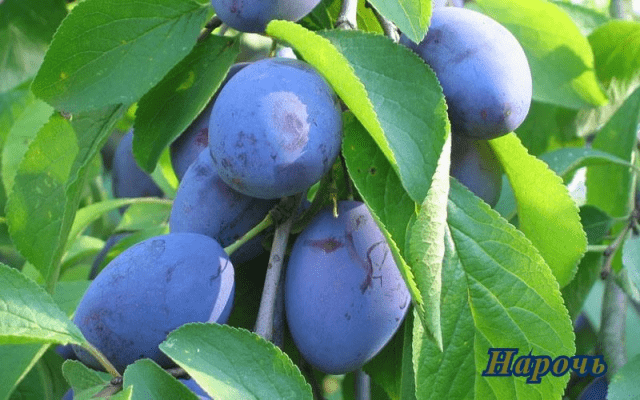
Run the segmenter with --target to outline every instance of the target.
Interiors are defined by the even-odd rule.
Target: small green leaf
[[[559,7],[567,13],[571,17],[578,27],[583,35],[587,36],[597,28],[610,20],[609,17],[599,12],[587,7],[581,5],[559,0],[552,0],[551,2]]]
[[[65,344],[70,343],[81,344],[86,342],[81,332],[69,319],[65,313],[58,307],[50,296],[38,285],[13,268],[0,264],[0,316],[0,343],[5,344],[40,343],[56,343]]]
[[[623,84],[628,85],[637,80],[640,75],[640,22],[630,21],[613,20],[603,25],[594,31],[589,37],[589,41],[593,49],[595,60],[596,71],[599,77],[605,84],[609,84],[614,78]]]
[[[415,43],[419,43],[425,36],[430,22],[432,11],[432,0],[370,0],[370,2],[381,14],[394,23],[397,27]]]
[[[628,168],[636,168],[630,162],[603,151],[590,148],[575,148],[571,147],[556,150],[548,153],[542,154],[540,157],[556,174],[564,178],[570,177],[578,168],[596,165],[604,165],[611,164],[621,166]]]
[[[537,156],[543,153],[556,149],[570,146],[579,147],[584,146],[585,140],[578,136],[577,124],[576,120],[579,111],[541,102],[534,100],[525,119],[515,132],[531,154]]]
[[[29,104],[15,121],[6,138],[2,152],[2,181],[4,185],[5,191],[8,195],[12,190],[15,176],[19,166],[31,142],[36,136],[39,131],[48,121],[54,111],[52,107],[40,100],[36,99]]]
[[[607,165],[605,166],[592,166],[588,168],[586,185],[587,189],[587,203],[597,206],[612,217],[624,217],[630,212],[633,199],[630,195],[633,175],[629,168],[616,165]],[[592,146],[593,149],[604,151],[627,162],[631,162],[633,152],[636,142],[636,134],[640,120],[640,87],[629,96],[597,134]]]
[[[194,45],[208,11],[208,2],[204,4],[191,0],[141,0],[134,2],[127,0],[88,0],[79,3],[62,23],[55,35],[32,86],[34,93],[57,109],[72,112],[100,109],[110,105],[135,102],[160,81],[174,65],[186,56]]]
[[[239,52],[238,40],[212,35],[205,40],[197,44],[188,56],[179,63],[164,77],[160,83],[143,96],[138,105],[134,129],[133,151],[141,167],[149,173],[153,171],[163,150],[182,133],[205,107],[219,86]]]
[[[75,392],[80,392],[98,386],[103,386],[109,383],[112,378],[109,374],[91,369],[87,367],[79,361],[73,360],[66,360],[62,367],[62,371],[63,375]]]
[[[477,0],[478,5],[491,17],[503,25],[518,39],[526,54],[530,65],[533,81],[533,99],[569,108],[577,109],[591,105],[596,106],[606,104],[607,98],[601,89],[596,78],[594,67],[594,57],[589,43],[569,16],[555,4],[544,0],[514,0],[506,2],[499,0]]]
[[[279,348],[255,334],[245,330],[217,324],[187,324],[170,333],[166,341],[160,345],[160,349],[188,372],[207,393],[219,400],[252,399],[313,399],[311,389],[296,366]]]
[[[56,286],[56,290],[53,296],[53,298],[57,305],[70,317],[73,315],[78,305],[91,282],[87,280],[83,280],[79,281],[58,282]]]
[[[197,400],[200,399],[195,394],[155,363],[148,359],[142,359],[127,367],[124,376],[123,388],[132,387],[132,400],[164,399]]]
[[[61,0],[5,0],[0,3],[0,93],[7,91],[32,77],[38,69],[42,61],[48,45],[56,29],[66,14],[65,1]]]
[[[561,287],[567,285],[575,275],[578,263],[586,250],[587,240],[580,221],[576,204],[571,198],[567,189],[562,183],[562,179],[553,173],[544,162],[528,154],[516,136],[512,133],[505,136],[489,141],[510,181],[517,201],[519,228],[536,247],[551,269]]]
[[[434,74],[421,59],[408,49],[383,36],[355,31],[323,31],[320,36],[293,23],[282,21],[273,21],[267,28],[268,34],[288,42],[312,65],[322,73],[340,97],[367,130],[400,178],[407,192],[415,202],[422,203],[429,189],[442,147],[450,129],[442,90]]]
[[[13,400],[56,400],[61,399],[67,389],[67,385],[62,375],[61,370],[63,361],[51,348],[34,366],[20,383],[10,398]]]
[[[608,387],[607,398],[609,400],[636,400],[640,399],[640,355],[637,355],[633,358],[612,377]]]
[[[488,348],[517,348],[519,355],[546,355],[553,358],[561,355],[571,357],[575,351],[572,326],[553,275],[532,244],[518,231],[456,181],[452,179],[447,218],[449,229],[445,240],[446,250],[442,276],[442,325],[444,348],[443,353],[425,336],[422,325],[414,323],[414,365],[416,369],[417,399],[472,398],[483,399],[500,399],[561,398],[569,376],[555,377],[549,374],[538,384],[528,384],[525,377],[483,377],[482,372],[488,367]]]

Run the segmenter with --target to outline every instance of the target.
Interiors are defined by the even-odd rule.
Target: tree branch
[[[626,302],[626,297],[624,293],[615,282],[615,276],[609,275],[606,280],[603,301],[599,341],[600,348],[608,367],[606,376],[610,379],[627,362],[625,342]]]
[[[344,30],[357,30],[357,0],[343,0],[341,10],[339,15],[336,21],[336,28]]]

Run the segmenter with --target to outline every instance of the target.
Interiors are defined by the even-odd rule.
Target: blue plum
[[[190,379],[179,379],[179,381],[189,388],[192,392],[198,396],[200,400],[211,400],[211,396],[210,398],[207,393],[197,384],[193,378],[188,378]]]
[[[171,160],[174,171],[180,181],[189,167],[195,160],[200,152],[204,149],[208,147],[208,137],[209,121],[212,108],[222,87],[239,71],[249,63],[239,63],[232,65],[227,75],[214,95],[205,108],[179,137],[170,145]]]
[[[218,17],[226,24],[239,31],[245,32],[262,33],[270,21],[276,19],[293,21],[297,21],[312,11],[315,6],[319,4],[321,0],[211,0],[212,5]]]
[[[428,33],[422,41],[417,45],[403,35],[400,42],[415,51],[432,68],[441,84],[447,104],[453,134],[480,139],[491,139],[513,131],[523,122],[529,110],[532,96],[532,78],[526,55],[516,38],[505,28],[494,20],[480,13],[462,8],[452,7],[434,8]]]
[[[502,185],[502,176],[503,172],[500,162],[488,142],[483,140],[475,140],[452,136],[451,160],[450,175],[458,180],[477,196],[493,207],[497,204],[501,193]]]
[[[163,367],[170,367],[173,363],[157,347],[171,331],[188,322],[209,322],[226,323],[233,303],[234,283],[234,269],[226,253],[216,241],[206,236],[192,233],[172,233],[143,241],[129,248],[109,263],[88,288],[75,313],[74,321],[88,340],[104,354],[120,372],[139,358],[151,358]],[[90,367],[100,368],[95,359],[82,349],[74,346],[79,359]]]
[[[150,176],[139,167],[134,158],[132,150],[133,130],[131,130],[122,138],[115,152],[113,163],[112,187],[114,197],[119,198],[142,197],[162,197],[164,192],[157,186]]]
[[[212,111],[209,128],[209,145],[215,168],[222,179],[235,190],[249,196],[266,199],[275,199],[305,191],[331,168],[339,152],[342,138],[342,118],[340,104],[332,89],[313,67],[297,59],[272,58],[255,62],[237,73],[222,89]]]
[[[218,175],[212,161],[209,151],[205,149],[199,154],[198,158],[187,171],[179,187],[172,206],[170,221],[170,232],[192,232],[206,235],[216,240],[223,246],[228,246],[247,232],[265,217],[270,209],[277,204],[277,200],[269,200],[253,198],[237,192],[227,185]],[[241,247],[231,255],[232,263],[238,265],[253,258],[263,251],[261,241],[263,236],[259,235]]]
[[[287,267],[284,292],[286,317],[293,340],[305,359],[317,369],[330,374],[342,374],[359,368],[378,353],[396,332],[408,310],[411,300],[408,290],[393,259],[387,242],[363,202],[343,201],[338,204],[338,218],[334,218],[331,209],[320,212],[298,237],[293,245]]]
[[[69,389],[63,396],[61,400],[73,400],[74,397],[74,393],[73,389]]]
[[[590,383],[585,387],[578,397],[578,400],[606,400],[608,392],[608,383],[605,376],[601,376],[596,378]]]

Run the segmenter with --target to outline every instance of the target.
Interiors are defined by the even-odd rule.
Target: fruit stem
[[[357,30],[357,0],[343,0],[341,10],[336,21],[336,28],[343,30]]]
[[[286,221],[281,224],[276,228],[270,255],[266,277],[257,319],[254,331],[259,335],[268,341],[272,341],[274,337],[274,318],[278,296],[282,295],[281,277],[283,270],[285,253],[294,217],[290,216]],[[282,318],[279,323],[283,323]]]
[[[216,16],[214,16],[211,20],[207,22],[203,30],[198,37],[197,40],[199,42],[207,38],[213,31],[214,30],[222,25],[222,21]]]
[[[103,354],[89,342],[86,342],[81,345],[85,349],[101,364],[110,375],[116,378],[121,376],[115,368]]]
[[[370,378],[361,368],[355,372],[355,400],[370,400],[371,398],[370,382]]]
[[[300,233],[304,228],[323,207],[328,196],[329,188],[331,177],[331,171],[323,176],[318,189],[309,207],[296,221],[295,225],[292,230],[293,233]]]
[[[249,231],[238,239],[235,242],[224,248],[225,252],[230,255],[240,247],[247,242],[254,238],[264,230],[273,224],[273,220],[271,214],[267,214],[267,216],[259,223],[255,226]]]
[[[383,30],[384,34],[396,43],[398,43],[400,38],[397,28],[393,23],[381,14],[368,2],[366,2],[365,6],[371,9]]]

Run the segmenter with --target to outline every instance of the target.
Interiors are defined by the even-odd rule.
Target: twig
[[[343,30],[357,30],[357,0],[343,0],[341,10],[339,15],[336,21],[336,28]]]
[[[377,9],[367,2],[366,1],[365,6],[371,9],[383,30],[384,34],[396,43],[398,43],[400,39],[400,36],[397,28],[395,24],[379,13]]]
[[[355,400],[370,400],[371,396],[370,377],[360,368],[355,374]]]
[[[615,254],[626,238],[629,231],[633,229],[635,231],[637,228],[638,217],[640,213],[639,209],[634,209],[631,214],[626,225],[616,237],[612,243],[603,251],[604,260],[601,272],[601,277],[603,280],[607,278],[611,272],[612,264]]]
[[[110,362],[98,349],[88,342],[84,342],[81,346],[82,347],[89,352],[112,377],[117,378],[121,376],[114,366]]]
[[[610,2],[609,11],[612,18],[619,19],[626,19],[626,12],[625,7],[624,0],[611,0]]]
[[[256,324],[254,331],[268,341],[272,341],[274,336],[274,319],[278,294],[283,270],[285,254],[289,236],[293,222],[295,210],[297,209],[301,196],[295,196],[295,207],[287,207],[291,212],[288,216],[285,221],[278,225],[276,229],[271,250],[267,272]],[[293,202],[291,197],[282,200],[281,203]]]
[[[252,239],[258,235],[264,230],[273,224],[273,220],[270,212],[262,221],[255,226],[249,231],[238,239],[235,242],[224,248],[225,252],[230,255],[240,247],[244,244]]]
[[[610,379],[627,361],[626,355],[625,338],[626,304],[626,297],[624,293],[615,282],[615,276],[609,275],[606,280],[603,301],[601,320],[601,325],[599,335],[599,344],[607,366],[607,377]]]
[[[354,198],[354,192],[352,183],[347,170],[346,161],[341,151],[339,156],[341,161],[341,163],[345,180],[345,184],[347,189],[347,196],[348,200],[353,200]]]
[[[198,37],[197,40],[199,42],[203,40],[207,37],[217,28],[222,25],[222,21],[216,16],[215,16],[209,21],[208,21],[203,30]]]

